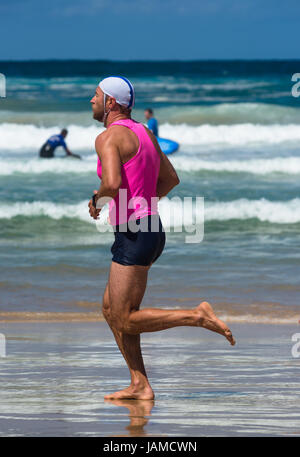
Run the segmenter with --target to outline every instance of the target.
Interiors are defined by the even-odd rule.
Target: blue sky
[[[23,59],[71,58],[125,60],[214,59],[299,58],[299,28],[300,6],[299,0],[211,0],[84,0],[52,0],[48,3],[37,0],[10,0],[5,3],[1,0],[0,7],[0,60]]]

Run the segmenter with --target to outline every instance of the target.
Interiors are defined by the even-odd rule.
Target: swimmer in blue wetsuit
[[[144,111],[145,118],[147,119],[147,127],[153,132],[156,137],[158,137],[158,123],[156,119],[154,118],[153,114],[153,110],[150,108],[149,108]]]
[[[40,157],[45,158],[53,158],[55,149],[59,146],[61,146],[65,149],[67,157],[68,156],[70,156],[75,157],[80,159],[81,157],[78,155],[72,153],[68,148],[65,141],[65,137],[66,137],[68,132],[67,129],[63,129],[60,133],[56,135],[52,135],[41,148],[39,153]]]

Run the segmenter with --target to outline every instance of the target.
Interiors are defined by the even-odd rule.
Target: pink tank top
[[[160,156],[152,142],[143,125],[131,119],[124,119],[113,123],[108,126],[119,125],[127,127],[137,135],[139,142],[139,147],[137,153],[121,167],[122,183],[117,196],[109,202],[109,217],[111,225],[117,225],[125,223],[129,220],[142,218],[148,215],[158,214],[158,198],[156,195],[156,188],[160,165]],[[102,178],[102,169],[101,162],[98,156],[97,173],[100,179]]]

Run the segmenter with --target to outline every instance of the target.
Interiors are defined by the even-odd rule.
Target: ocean
[[[6,98],[0,98],[0,313],[23,313],[85,313],[98,311],[108,275],[113,237],[111,232],[100,233],[99,224],[105,225],[107,213],[103,212],[99,223],[90,218],[87,205],[91,195],[100,183],[96,173],[95,137],[103,130],[103,125],[93,120],[90,102],[99,80],[110,74],[121,74],[130,78],[136,89],[136,103],[132,118],[144,123],[144,109],[150,106],[159,122],[160,136],[180,142],[180,149],[169,158],[177,171],[181,181],[165,201],[160,201],[160,213],[167,232],[166,246],[163,254],[150,271],[148,288],[142,306],[170,308],[193,307],[203,300],[209,301],[220,317],[229,322],[296,323],[299,318],[300,236],[300,98],[292,96],[292,75],[300,71],[300,61],[117,62],[60,61],[30,62],[0,62],[0,72],[6,76]],[[186,243],[185,233],[176,232],[181,210],[171,198],[204,197],[204,237],[200,243]],[[57,133],[63,126],[68,129],[67,143],[72,152],[82,155],[82,161],[63,158],[65,151],[57,149],[55,160],[38,159],[38,150],[50,135]],[[174,210],[174,218],[168,219],[170,205]]]

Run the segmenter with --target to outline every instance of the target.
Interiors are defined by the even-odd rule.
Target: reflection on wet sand
[[[106,399],[105,402],[110,403],[116,406],[128,408],[129,413],[128,415],[130,420],[130,424],[125,427],[129,432],[128,436],[146,436],[148,435],[144,427],[148,423],[149,419],[148,420],[147,416],[151,416],[151,411],[154,405],[154,400],[138,400],[122,399],[124,400],[116,399]],[[123,435],[111,435],[114,436],[125,436]]]
[[[120,353],[116,351],[110,328],[103,322],[85,322],[19,323],[8,322],[0,326],[0,332],[7,338],[6,357],[0,359],[0,436],[99,436],[103,437],[130,436],[289,436],[299,435],[300,423],[299,390],[299,358],[294,358],[291,353],[293,342],[290,337],[300,331],[296,325],[248,325],[234,324],[232,329],[239,342],[233,354],[230,348],[224,347],[223,338],[204,329],[181,327],[163,332],[147,333],[142,335],[146,368],[156,392],[154,409],[154,400],[104,399],[105,393],[116,391],[128,378],[128,369]]]

